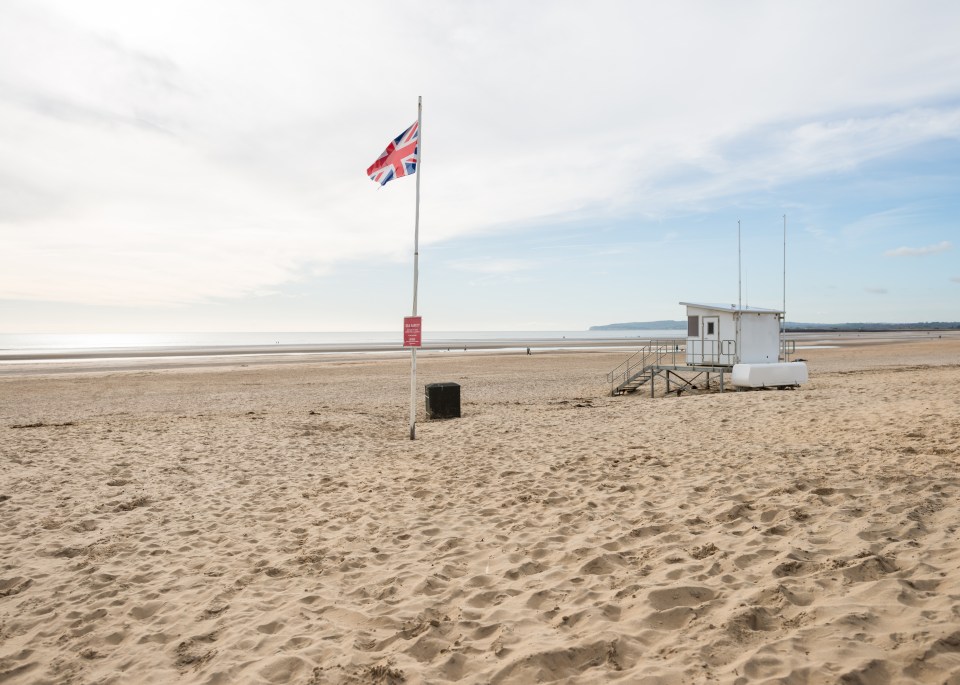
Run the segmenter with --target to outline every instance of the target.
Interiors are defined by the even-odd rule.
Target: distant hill
[[[672,330],[676,329],[685,330],[687,326],[687,321],[665,320],[660,321],[640,322],[619,323],[592,326],[588,329],[600,331],[607,330]]]
[[[869,332],[924,330],[960,330],[960,322],[927,322],[905,323],[846,323],[830,324],[787,322],[784,328],[788,331],[800,332],[809,331],[815,332],[822,331],[846,331]],[[687,326],[687,321],[667,320],[657,321],[617,323],[602,325],[591,326],[589,330],[603,331],[608,330],[685,330]]]
[[[905,323],[849,323],[829,324],[787,322],[784,330],[797,332],[808,331],[846,331],[869,332],[923,330],[960,330],[960,322],[927,322]]]

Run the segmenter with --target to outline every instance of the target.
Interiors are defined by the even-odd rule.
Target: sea
[[[366,352],[403,350],[400,331],[348,332],[264,332],[146,333],[0,334],[0,360],[52,359],[77,357],[140,356],[200,355],[249,353],[253,354],[295,352]],[[425,349],[510,349],[530,346],[538,348],[584,348],[619,346],[629,347],[640,340],[683,338],[685,330],[581,330],[572,331],[424,331],[422,343]]]

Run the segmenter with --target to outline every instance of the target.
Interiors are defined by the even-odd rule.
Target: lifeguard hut
[[[782,311],[745,306],[681,302],[687,309],[687,330],[686,363],[696,365],[711,365],[730,366],[740,363],[773,363],[780,361],[780,322]]]
[[[678,340],[649,340],[632,356],[608,375],[613,395],[632,392],[649,383],[653,397],[655,378],[660,377],[666,381],[667,392],[681,392],[687,388],[696,388],[695,381],[708,387],[715,378],[722,393],[728,376],[736,388],[795,387],[808,380],[806,365],[801,362],[790,362],[789,357],[794,349],[793,341],[783,341],[781,333],[782,310],[746,306],[681,302],[687,309],[687,335],[683,344]],[[705,382],[698,379],[705,376]]]
[[[789,355],[794,350],[793,342],[781,339],[783,311],[747,306],[687,303],[681,302],[687,309],[687,328],[686,361],[688,365],[730,367],[734,387],[782,387],[797,386],[808,380],[806,365],[801,362],[789,362]]]

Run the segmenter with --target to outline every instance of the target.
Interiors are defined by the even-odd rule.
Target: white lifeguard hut
[[[681,302],[687,309],[687,331],[686,364],[705,366],[709,365],[730,366],[740,363],[775,363],[781,360],[780,325],[782,312],[778,310],[734,305]]]
[[[692,367],[722,367],[731,371],[732,384],[736,387],[782,387],[797,386],[808,380],[806,365],[801,362],[790,362],[782,336],[782,310],[746,306],[681,302],[687,309],[687,321],[686,364]]]
[[[665,380],[667,392],[681,392],[689,388],[697,389],[710,386],[712,380],[718,381],[722,393],[728,376],[735,388],[781,388],[796,387],[808,380],[806,364],[799,362],[790,362],[789,357],[793,350],[793,342],[782,340],[782,310],[746,306],[681,302],[687,309],[687,335],[684,344],[675,339],[647,340],[637,352],[608,374],[612,395],[630,393],[647,384],[653,397],[655,378]]]

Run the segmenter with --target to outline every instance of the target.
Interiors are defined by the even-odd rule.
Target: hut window
[[[688,318],[688,328],[687,337],[699,337],[699,316],[691,315]]]
[[[713,335],[715,332],[714,327],[715,323],[711,321],[712,322],[707,322],[707,330],[706,334],[709,335]]]

